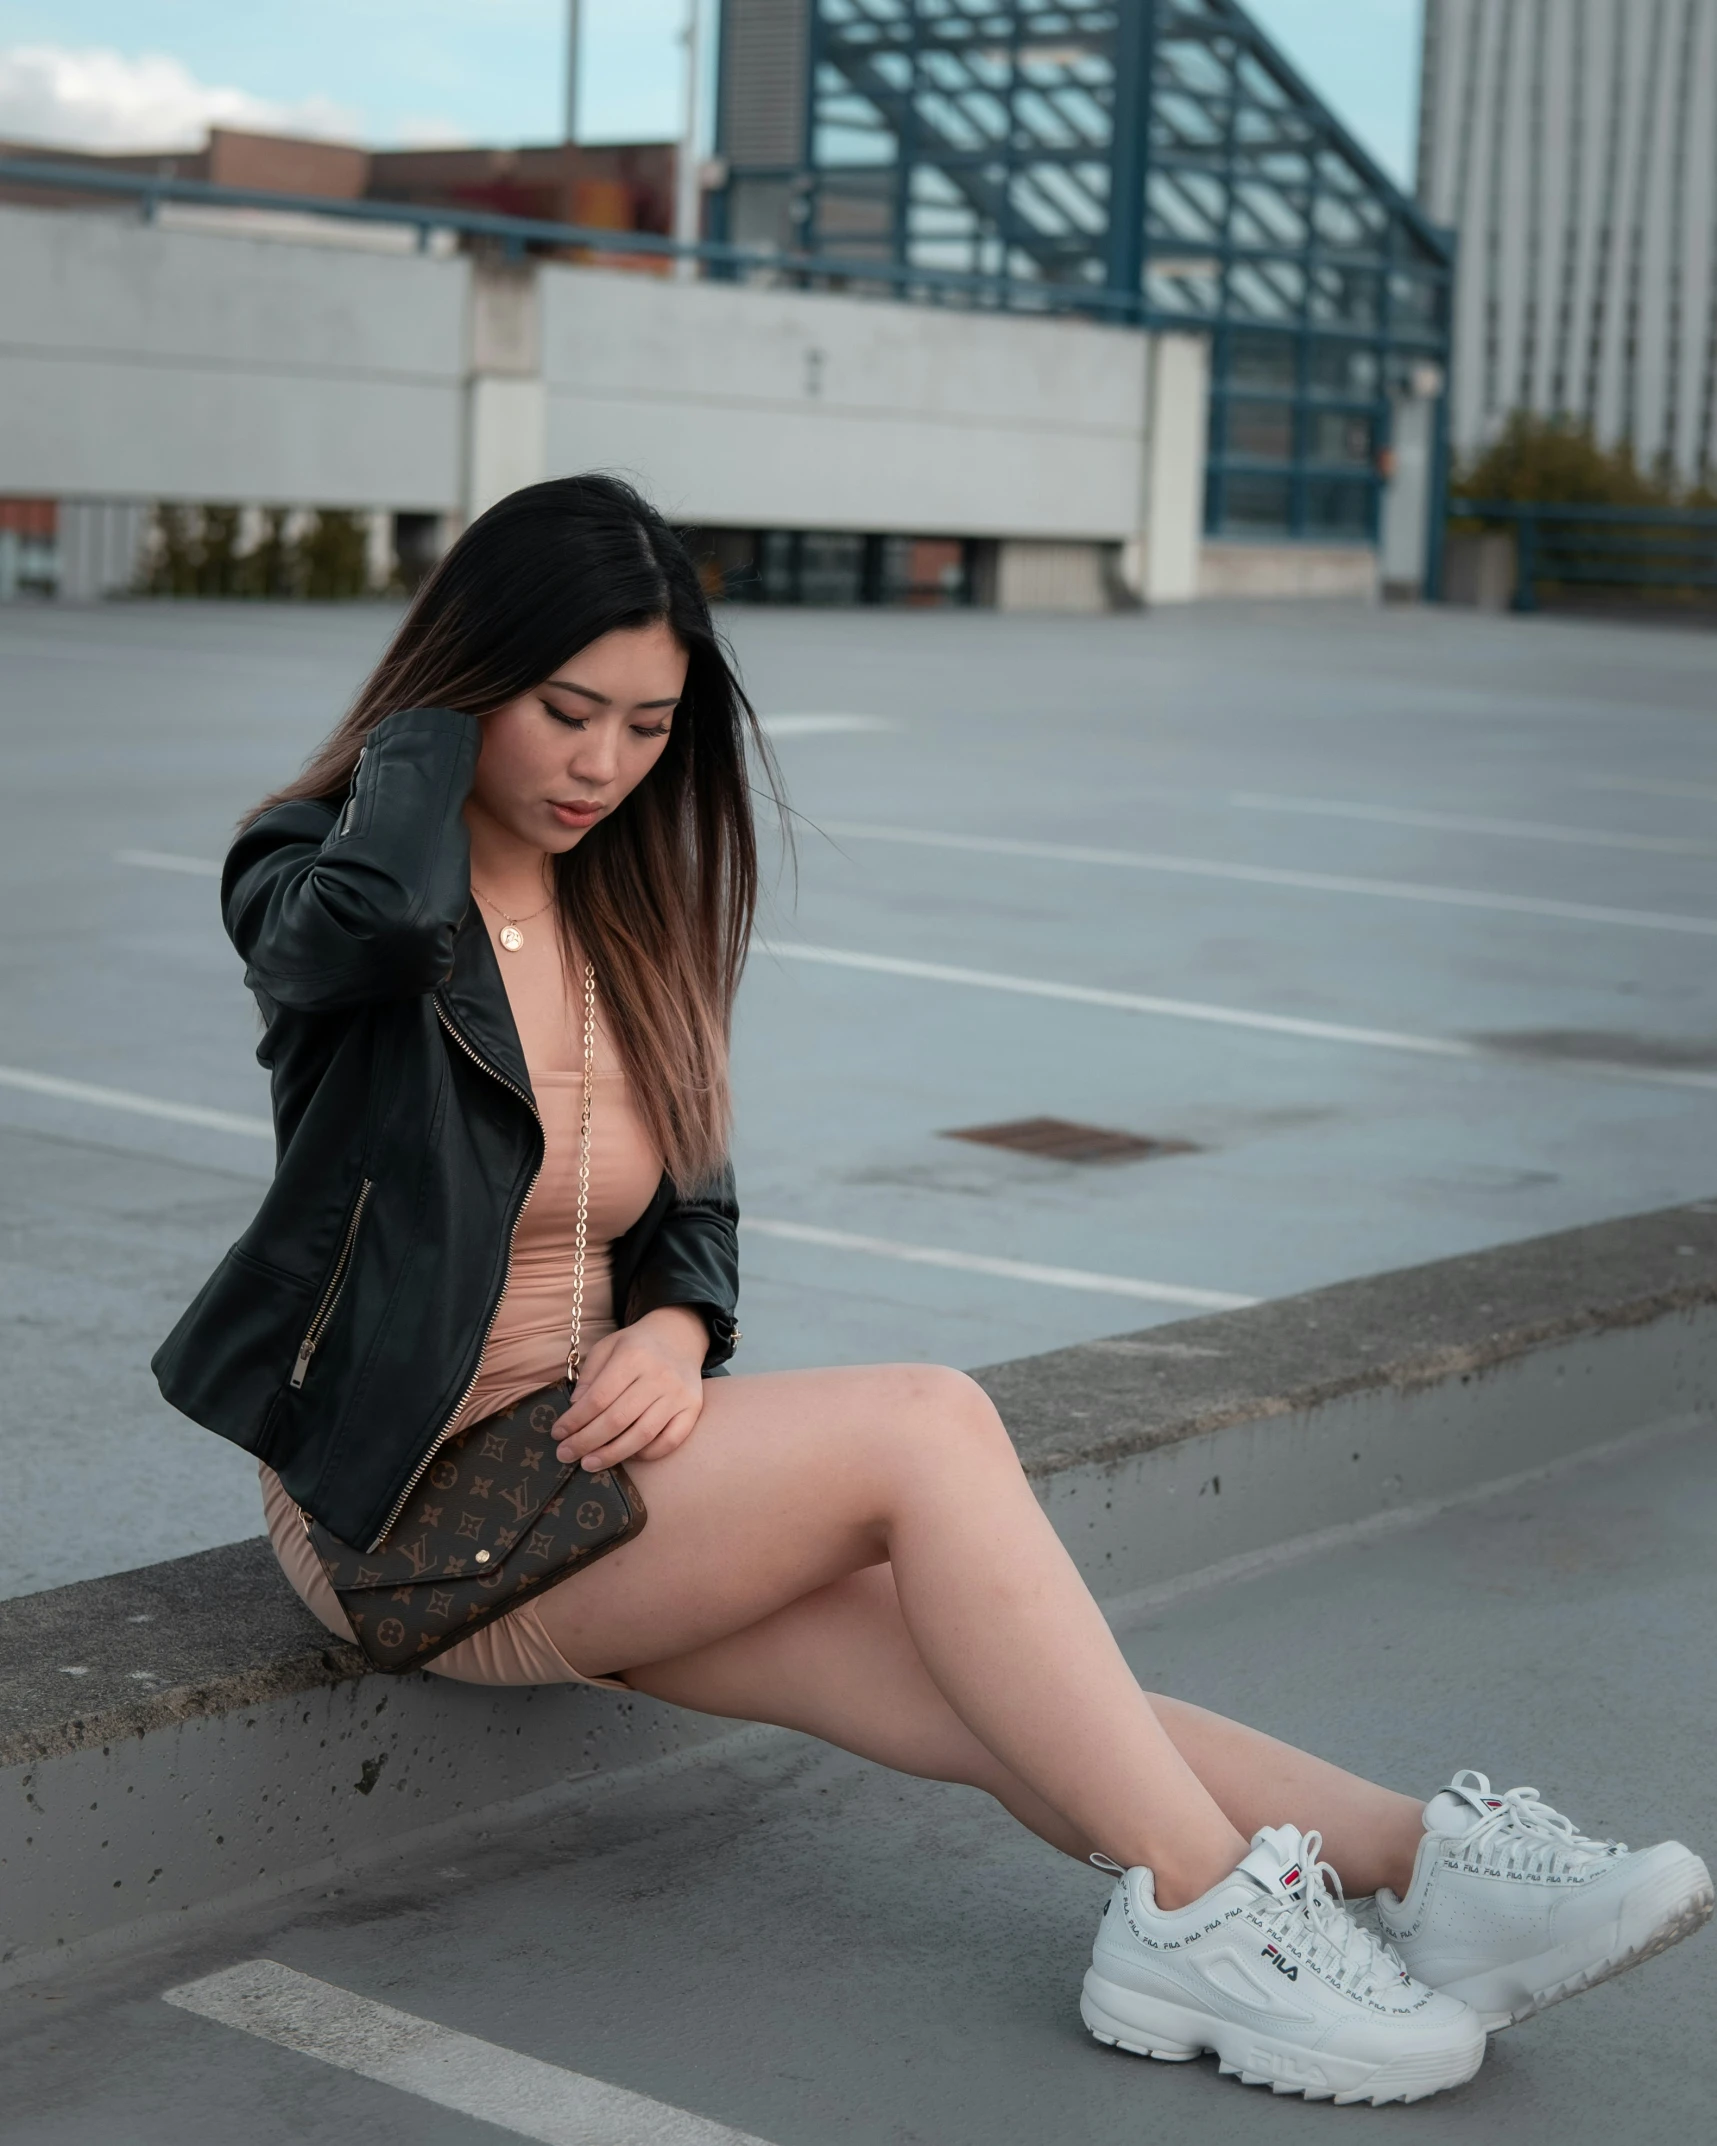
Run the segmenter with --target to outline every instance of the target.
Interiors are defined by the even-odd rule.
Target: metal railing
[[[1540,586],[1667,591],[1717,595],[1717,511],[1669,506],[1615,506],[1484,500],[1450,496],[1450,518],[1505,525],[1514,532],[1516,544],[1514,611],[1528,613],[1538,610]]]
[[[877,260],[761,249],[714,241],[685,242],[655,233],[592,227],[449,206],[276,192],[159,175],[64,165],[48,160],[0,157],[0,187],[17,186],[134,200],[144,222],[153,222],[162,203],[322,217],[338,222],[403,227],[416,231],[418,250],[428,252],[437,231],[494,243],[504,259],[519,261],[534,251],[570,251],[694,261],[714,280],[759,280],[786,287],[837,289],[873,284],[922,302],[951,302],[1006,311],[1080,315],[1118,325],[1145,326],[1156,324],[1144,300],[1092,284],[1070,285]],[[34,205],[3,200],[0,207]],[[1176,314],[1173,325],[1189,325]]]

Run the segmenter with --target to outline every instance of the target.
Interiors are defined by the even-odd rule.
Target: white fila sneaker
[[[1463,1771],[1428,1805],[1412,1880],[1404,1900],[1383,1889],[1375,1898],[1376,1925],[1418,1979],[1473,2006],[1490,2029],[1507,2027],[1665,1950],[1698,1929],[1713,1914],[1713,1879],[1702,1859],[1675,1841],[1632,1854],[1622,1844],[1589,1839],[1526,1786],[1497,1794],[1483,1773]]]
[[[1080,2003],[1083,2020],[1098,2041],[1171,2062],[1215,2052],[1221,2071],[1281,2093],[1346,2103],[1412,2101],[1470,2079],[1484,2060],[1484,2025],[1466,2005],[1412,1981],[1389,1949],[1350,1918],[1319,1861],[1320,1835],[1285,1826],[1262,1829],[1234,1874],[1189,1906],[1169,1912],[1157,1908],[1151,1871],[1139,1867],[1120,1873],[1099,1928]]]

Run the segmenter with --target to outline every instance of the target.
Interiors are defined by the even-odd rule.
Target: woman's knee
[[[969,1374],[944,1366],[911,1364],[891,1368],[891,1378],[897,1383],[889,1416],[902,1440],[914,1450],[958,1454],[967,1464],[1018,1467],[1017,1454],[992,1400]]]

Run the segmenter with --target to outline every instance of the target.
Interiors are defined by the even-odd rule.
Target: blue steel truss
[[[1109,5],[993,4],[993,0],[805,0],[807,68],[798,161],[774,166],[729,161],[729,196],[761,182],[789,205],[781,242],[800,255],[971,277],[975,303],[992,282],[997,302],[1018,308],[1035,288],[1058,313],[1087,304],[1095,317],[1208,332],[1213,346],[1207,524],[1214,533],[1375,541],[1392,394],[1447,367],[1453,236],[1430,224],[1326,108],[1236,0],[1113,0]]]

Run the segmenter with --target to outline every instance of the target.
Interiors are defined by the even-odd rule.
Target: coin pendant
[[[524,943],[523,933],[517,926],[510,923],[503,925],[498,934],[499,942],[502,948],[510,952],[518,951]]]

